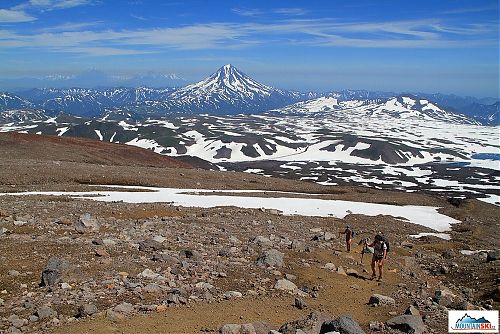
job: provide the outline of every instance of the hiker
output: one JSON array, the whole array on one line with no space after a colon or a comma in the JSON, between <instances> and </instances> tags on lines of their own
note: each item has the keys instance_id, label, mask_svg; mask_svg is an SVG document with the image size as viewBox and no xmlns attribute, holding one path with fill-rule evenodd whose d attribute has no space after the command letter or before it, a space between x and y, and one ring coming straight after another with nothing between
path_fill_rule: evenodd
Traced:
<instances>
[{"instance_id":1,"label":"hiker","mask_svg":"<svg viewBox=\"0 0 500 334\"><path fill-rule=\"evenodd\" d=\"M363 263L364 254L373 254L373 247L369 247L368 244L369 244L369 240L368 238L364 238L359 241L358 245L362 245L363 247L361 253L361 263Z\"/></svg>"},{"instance_id":2,"label":"hiker","mask_svg":"<svg viewBox=\"0 0 500 334\"><path fill-rule=\"evenodd\" d=\"M354 234L355 234L352 228L348 225L347 225L345 230L343 231L345 232L339 232L339 235L344 234L345 234L347 252L350 252Z\"/></svg>"},{"instance_id":3,"label":"hiker","mask_svg":"<svg viewBox=\"0 0 500 334\"><path fill-rule=\"evenodd\" d=\"M384 241L384 237L380 234L376 234L374 240L372 243L367 246L373 247L373 255L371 265L372 270L372 274L371 279L373 280L376 276L375 266L378 265L379 274L378 279L380 281L382 280L382 276L384 261L387 255L387 251L388 247Z\"/></svg>"}]
</instances>

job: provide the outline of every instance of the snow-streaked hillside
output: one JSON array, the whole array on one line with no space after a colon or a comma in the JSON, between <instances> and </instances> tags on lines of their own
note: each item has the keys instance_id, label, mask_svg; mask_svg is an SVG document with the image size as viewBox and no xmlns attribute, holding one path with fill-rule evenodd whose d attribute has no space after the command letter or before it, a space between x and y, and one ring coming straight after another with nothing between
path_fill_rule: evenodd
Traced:
<instances>
[{"instance_id":1,"label":"snow-streaked hillside","mask_svg":"<svg viewBox=\"0 0 500 334\"><path fill-rule=\"evenodd\" d=\"M11 110L27 108L33 108L34 106L31 102L17 95L9 93L1 92L0 93L0 111L7 110Z\"/></svg>"},{"instance_id":2,"label":"snow-streaked hillside","mask_svg":"<svg viewBox=\"0 0 500 334\"><path fill-rule=\"evenodd\" d=\"M157 153L172 156L193 156L210 162L222 169L245 171L266 175L296 178L326 184L361 184L378 188L403 189L410 191L421 189L451 193L456 192L473 196L498 196L500 192L498 132L500 128L463 123L447 116L429 103L400 98L390 99L375 106L354 101L342 101L335 104L334 99L325 98L300 104L302 110L309 108L312 112L298 115L272 112L258 115L237 115L233 116L193 115L135 121L135 115L123 111L119 113L109 113L107 119L95 120L61 116L47 120L10 124L0 127L0 131L22 131L32 133L93 138L98 140L127 144L153 150ZM410 109L416 106L423 111ZM331 108L325 111L325 105Z\"/></svg>"},{"instance_id":3,"label":"snow-streaked hillside","mask_svg":"<svg viewBox=\"0 0 500 334\"><path fill-rule=\"evenodd\" d=\"M429 121L439 121L457 124L479 124L479 123L463 115L457 114L443 109L428 100L407 96L399 96L386 99L368 100L355 100L339 101L335 98L331 97L323 97L294 104L283 108L271 110L271 112L281 114L315 114L323 112L325 117L333 117L344 120L360 117L373 120L382 119L417 119ZM332 116L327 114L332 112Z\"/></svg>"}]
</instances>

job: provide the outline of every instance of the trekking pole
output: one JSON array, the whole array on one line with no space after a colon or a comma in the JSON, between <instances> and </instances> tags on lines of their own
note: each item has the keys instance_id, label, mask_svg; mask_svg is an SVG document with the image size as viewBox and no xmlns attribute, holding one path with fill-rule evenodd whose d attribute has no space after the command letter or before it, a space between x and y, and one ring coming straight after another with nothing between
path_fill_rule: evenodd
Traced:
<instances>
[{"instance_id":1,"label":"trekking pole","mask_svg":"<svg viewBox=\"0 0 500 334\"><path fill-rule=\"evenodd\" d=\"M361 252L361 264L363 263L363 259L367 243L365 239L363 246L363 248Z\"/></svg>"}]
</instances>

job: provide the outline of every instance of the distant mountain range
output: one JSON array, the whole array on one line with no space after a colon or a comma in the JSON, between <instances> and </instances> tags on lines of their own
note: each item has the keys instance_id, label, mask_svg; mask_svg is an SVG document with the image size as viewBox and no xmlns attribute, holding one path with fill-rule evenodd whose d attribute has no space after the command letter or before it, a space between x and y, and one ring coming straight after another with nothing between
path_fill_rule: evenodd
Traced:
<instances>
[{"instance_id":1,"label":"distant mountain range","mask_svg":"<svg viewBox=\"0 0 500 334\"><path fill-rule=\"evenodd\" d=\"M159 88L170 87L178 87L185 86L188 82L183 78L174 73L163 73L149 72L144 74L134 75L111 75L98 70L92 69L80 73L76 75L52 75L40 77L28 77L8 79L6 78L0 78L0 90L11 90L15 91L24 90L35 88L54 88L65 89L73 87L85 88L112 87L136 87L143 86Z\"/></svg>"},{"instance_id":2,"label":"distant mountain range","mask_svg":"<svg viewBox=\"0 0 500 334\"><path fill-rule=\"evenodd\" d=\"M417 93L413 94L398 94L390 92L373 92L362 90L347 90L325 93L287 91L271 87L256 81L229 64L222 67L206 79L180 88L117 87L109 88L40 88L19 91L15 93L0 93L0 122L10 122L22 119L27 120L32 114L35 119L40 119L45 113L49 117L60 112L76 116L114 120L126 119L141 120L179 114L214 114L218 115L255 114L282 108L282 112L300 112L302 102L311 105L326 103L323 107L330 105L332 110L344 109L354 107L375 113L396 107L401 109L400 118L418 111L422 117L428 117L440 120L450 120L468 123L478 122L485 125L499 125L500 102L493 99L487 100L451 95ZM85 81L85 76L94 79L104 74L98 72L88 72L77 79ZM166 83L177 78L151 75L151 77ZM333 98L337 104L332 106ZM102 82L108 77L102 77ZM411 100L412 106L407 104Z\"/></svg>"}]
</instances>

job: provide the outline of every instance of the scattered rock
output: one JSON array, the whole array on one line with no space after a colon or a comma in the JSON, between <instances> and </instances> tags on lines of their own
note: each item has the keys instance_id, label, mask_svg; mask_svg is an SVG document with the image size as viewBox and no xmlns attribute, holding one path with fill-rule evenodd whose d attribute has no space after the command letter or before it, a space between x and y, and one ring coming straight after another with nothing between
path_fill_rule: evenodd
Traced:
<instances>
[{"instance_id":1,"label":"scattered rock","mask_svg":"<svg viewBox=\"0 0 500 334\"><path fill-rule=\"evenodd\" d=\"M293 292L297 291L298 287L292 282L286 279L281 279L277 281L274 287L276 289L286 291Z\"/></svg>"},{"instance_id":2,"label":"scattered rock","mask_svg":"<svg viewBox=\"0 0 500 334\"><path fill-rule=\"evenodd\" d=\"M106 249L102 247L97 247L95 251L95 255L99 257L108 257L110 256Z\"/></svg>"},{"instance_id":3,"label":"scattered rock","mask_svg":"<svg viewBox=\"0 0 500 334\"><path fill-rule=\"evenodd\" d=\"M411 305L405 310L404 314L407 315L411 315L420 316L420 314L419 310L412 305Z\"/></svg>"},{"instance_id":4,"label":"scattered rock","mask_svg":"<svg viewBox=\"0 0 500 334\"><path fill-rule=\"evenodd\" d=\"M298 333L313 334L319 334L323 324L324 323L331 320L331 317L323 313L317 312L316 311L311 313L303 319L296 320L285 324L279 328L278 332L282 334L294 334Z\"/></svg>"},{"instance_id":5,"label":"scattered rock","mask_svg":"<svg viewBox=\"0 0 500 334\"><path fill-rule=\"evenodd\" d=\"M228 299L241 298L243 296L241 292L235 291L229 291L225 293L224 294L224 298Z\"/></svg>"},{"instance_id":6,"label":"scattered rock","mask_svg":"<svg viewBox=\"0 0 500 334\"><path fill-rule=\"evenodd\" d=\"M272 331L274 327L269 324L265 322L253 322L255 323L241 324L227 324L223 326L219 329L219 333L224 334L267 334Z\"/></svg>"},{"instance_id":7,"label":"scattered rock","mask_svg":"<svg viewBox=\"0 0 500 334\"><path fill-rule=\"evenodd\" d=\"M253 239L253 243L254 243L261 247L271 247L272 245L272 241L269 239L263 236L258 236Z\"/></svg>"},{"instance_id":8,"label":"scattered rock","mask_svg":"<svg viewBox=\"0 0 500 334\"><path fill-rule=\"evenodd\" d=\"M344 270L342 266L340 266L338 267L336 272L341 275L346 276L347 276L347 274Z\"/></svg>"},{"instance_id":9,"label":"scattered rock","mask_svg":"<svg viewBox=\"0 0 500 334\"><path fill-rule=\"evenodd\" d=\"M110 239L103 239L102 241L103 245L107 247L111 247L116 245L116 242L114 240Z\"/></svg>"},{"instance_id":10,"label":"scattered rock","mask_svg":"<svg viewBox=\"0 0 500 334\"><path fill-rule=\"evenodd\" d=\"M496 249L498 250L489 251L487 254L487 258L486 261L489 262L496 261L500 260L500 249Z\"/></svg>"},{"instance_id":11,"label":"scattered rock","mask_svg":"<svg viewBox=\"0 0 500 334\"><path fill-rule=\"evenodd\" d=\"M298 240L294 240L290 243L289 248L291 249L300 252L302 252L306 250L306 247L304 242Z\"/></svg>"},{"instance_id":12,"label":"scattered rock","mask_svg":"<svg viewBox=\"0 0 500 334\"><path fill-rule=\"evenodd\" d=\"M278 267L278 268L283 266L283 260L284 254L275 249L269 249L271 250L266 250L261 254L257 260L257 264L263 266Z\"/></svg>"},{"instance_id":13,"label":"scattered rock","mask_svg":"<svg viewBox=\"0 0 500 334\"><path fill-rule=\"evenodd\" d=\"M346 274L349 276L360 277L360 276L357 270L350 268L349 267L346 271Z\"/></svg>"},{"instance_id":14,"label":"scattered rock","mask_svg":"<svg viewBox=\"0 0 500 334\"><path fill-rule=\"evenodd\" d=\"M96 219L92 217L89 213L88 213L81 215L77 222L75 224L75 229L77 232L82 234L86 232L93 231L98 231L99 229L99 225Z\"/></svg>"},{"instance_id":15,"label":"scattered rock","mask_svg":"<svg viewBox=\"0 0 500 334\"><path fill-rule=\"evenodd\" d=\"M425 333L425 326L420 316L410 315L402 315L390 319L385 323L388 327L402 331L405 333L417 334L421 334Z\"/></svg>"},{"instance_id":16,"label":"scattered rock","mask_svg":"<svg viewBox=\"0 0 500 334\"><path fill-rule=\"evenodd\" d=\"M152 239L147 239L139 243L139 251L146 252L151 252L158 251L164 249L164 248L163 244L159 243L159 242Z\"/></svg>"},{"instance_id":17,"label":"scattered rock","mask_svg":"<svg viewBox=\"0 0 500 334\"><path fill-rule=\"evenodd\" d=\"M294 306L299 309L301 310L307 307L307 306L304 300L300 298L295 298Z\"/></svg>"},{"instance_id":18,"label":"scattered rock","mask_svg":"<svg viewBox=\"0 0 500 334\"><path fill-rule=\"evenodd\" d=\"M114 307L113 310L115 312L123 314L130 314L134 311L134 307L132 304L125 302L122 303Z\"/></svg>"},{"instance_id":19,"label":"scattered rock","mask_svg":"<svg viewBox=\"0 0 500 334\"><path fill-rule=\"evenodd\" d=\"M9 230L3 227L1 228L0 229L0 236L1 236L10 232Z\"/></svg>"},{"instance_id":20,"label":"scattered rock","mask_svg":"<svg viewBox=\"0 0 500 334\"><path fill-rule=\"evenodd\" d=\"M42 306L38 308L37 309L35 315L38 316L39 319L42 320L56 316L57 313L54 310L47 306Z\"/></svg>"},{"instance_id":21,"label":"scattered rock","mask_svg":"<svg viewBox=\"0 0 500 334\"><path fill-rule=\"evenodd\" d=\"M158 236L154 236L152 240L157 242L160 243L164 243L166 240L166 238L160 235L156 235Z\"/></svg>"},{"instance_id":22,"label":"scattered rock","mask_svg":"<svg viewBox=\"0 0 500 334\"><path fill-rule=\"evenodd\" d=\"M143 290L145 293L154 294L158 294L162 292L162 288L157 284L153 283L148 283L143 289Z\"/></svg>"},{"instance_id":23,"label":"scattered rock","mask_svg":"<svg viewBox=\"0 0 500 334\"><path fill-rule=\"evenodd\" d=\"M372 331L383 331L385 329L385 325L383 323L374 321L371 321L369 324L369 329Z\"/></svg>"},{"instance_id":24,"label":"scattered rock","mask_svg":"<svg viewBox=\"0 0 500 334\"><path fill-rule=\"evenodd\" d=\"M435 291L434 300L437 303L442 306L448 307L455 303L457 298L457 296L449 289L443 286L439 289Z\"/></svg>"},{"instance_id":25,"label":"scattered rock","mask_svg":"<svg viewBox=\"0 0 500 334\"><path fill-rule=\"evenodd\" d=\"M155 272L150 269L146 269L137 275L139 278L152 279L159 279L163 278L160 274Z\"/></svg>"},{"instance_id":26,"label":"scattered rock","mask_svg":"<svg viewBox=\"0 0 500 334\"><path fill-rule=\"evenodd\" d=\"M378 294L373 294L370 298L368 304L373 305L378 305L395 306L395 301L393 298L386 296Z\"/></svg>"},{"instance_id":27,"label":"scattered rock","mask_svg":"<svg viewBox=\"0 0 500 334\"><path fill-rule=\"evenodd\" d=\"M323 268L328 270L335 271L336 269L336 268L335 264L331 263L326 263Z\"/></svg>"},{"instance_id":28,"label":"scattered rock","mask_svg":"<svg viewBox=\"0 0 500 334\"><path fill-rule=\"evenodd\" d=\"M194 261L198 261L202 259L202 257L200 253L198 251L194 250L189 250L182 250L179 252L179 256L180 258L189 259Z\"/></svg>"},{"instance_id":29,"label":"scattered rock","mask_svg":"<svg viewBox=\"0 0 500 334\"><path fill-rule=\"evenodd\" d=\"M21 274L17 271L15 270L9 270L8 273L9 276L15 276L13 277L18 276Z\"/></svg>"},{"instance_id":30,"label":"scattered rock","mask_svg":"<svg viewBox=\"0 0 500 334\"><path fill-rule=\"evenodd\" d=\"M97 313L98 311L97 306L93 304L82 304L84 305L80 305L78 309L78 317L85 317L90 316Z\"/></svg>"},{"instance_id":31,"label":"scattered rock","mask_svg":"<svg viewBox=\"0 0 500 334\"><path fill-rule=\"evenodd\" d=\"M46 266L42 273L41 281L40 286L54 286L61 282L62 282L63 278L69 267L69 265L67 261L57 257L52 256L54 257L50 257Z\"/></svg>"},{"instance_id":32,"label":"scattered rock","mask_svg":"<svg viewBox=\"0 0 500 334\"><path fill-rule=\"evenodd\" d=\"M69 284L64 282L62 284L61 282L60 288L64 290L70 289L73 287Z\"/></svg>"},{"instance_id":33,"label":"scattered rock","mask_svg":"<svg viewBox=\"0 0 500 334\"><path fill-rule=\"evenodd\" d=\"M26 319L19 318L19 316L15 314L9 316L7 320L9 321L14 328L20 328L28 324L28 320Z\"/></svg>"},{"instance_id":34,"label":"scattered rock","mask_svg":"<svg viewBox=\"0 0 500 334\"><path fill-rule=\"evenodd\" d=\"M359 325L351 316L347 315L342 315L334 320L328 321L324 323L321 327L320 334L324 334L331 332L338 332L344 334L366 334Z\"/></svg>"}]
</instances>

